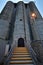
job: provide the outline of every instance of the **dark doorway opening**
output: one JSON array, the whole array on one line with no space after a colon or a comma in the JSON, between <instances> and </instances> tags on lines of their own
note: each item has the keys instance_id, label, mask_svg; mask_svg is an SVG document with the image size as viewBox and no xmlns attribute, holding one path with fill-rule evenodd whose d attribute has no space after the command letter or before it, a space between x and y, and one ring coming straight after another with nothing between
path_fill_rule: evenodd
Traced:
<instances>
[{"instance_id":1,"label":"dark doorway opening","mask_svg":"<svg viewBox=\"0 0 43 65\"><path fill-rule=\"evenodd\" d=\"M24 47L24 39L23 38L19 38L18 41L18 47Z\"/></svg>"}]
</instances>

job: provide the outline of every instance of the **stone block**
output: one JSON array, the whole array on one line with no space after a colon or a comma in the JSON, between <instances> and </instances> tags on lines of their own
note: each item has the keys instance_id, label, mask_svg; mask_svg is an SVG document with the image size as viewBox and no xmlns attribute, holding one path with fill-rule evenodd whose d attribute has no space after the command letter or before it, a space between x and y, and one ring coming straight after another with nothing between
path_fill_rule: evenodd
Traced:
<instances>
[{"instance_id":1,"label":"stone block","mask_svg":"<svg viewBox=\"0 0 43 65\"><path fill-rule=\"evenodd\" d=\"M9 22L8 22L4 20L0 20L0 37L1 39L5 39L8 35L9 29L9 24L10 26Z\"/></svg>"},{"instance_id":2,"label":"stone block","mask_svg":"<svg viewBox=\"0 0 43 65\"><path fill-rule=\"evenodd\" d=\"M1 39L0 40L0 64L4 58L5 54L6 43L9 42Z\"/></svg>"}]
</instances>

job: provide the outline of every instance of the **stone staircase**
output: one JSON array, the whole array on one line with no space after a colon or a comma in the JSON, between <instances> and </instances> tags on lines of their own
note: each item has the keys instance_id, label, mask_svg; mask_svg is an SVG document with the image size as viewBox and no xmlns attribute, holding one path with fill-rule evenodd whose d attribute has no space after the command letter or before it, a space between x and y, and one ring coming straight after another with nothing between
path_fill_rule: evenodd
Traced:
<instances>
[{"instance_id":1,"label":"stone staircase","mask_svg":"<svg viewBox=\"0 0 43 65\"><path fill-rule=\"evenodd\" d=\"M9 62L9 65L34 65L34 63L31 56L30 52L27 51L29 50L25 47L16 47L13 52Z\"/></svg>"}]
</instances>

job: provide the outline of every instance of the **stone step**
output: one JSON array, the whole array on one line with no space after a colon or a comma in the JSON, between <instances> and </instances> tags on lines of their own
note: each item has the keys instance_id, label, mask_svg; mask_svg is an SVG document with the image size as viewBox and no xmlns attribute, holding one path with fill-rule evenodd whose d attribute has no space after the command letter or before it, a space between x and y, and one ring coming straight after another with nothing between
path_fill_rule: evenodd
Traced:
<instances>
[{"instance_id":1,"label":"stone step","mask_svg":"<svg viewBox=\"0 0 43 65\"><path fill-rule=\"evenodd\" d=\"M32 56L30 55L12 55L15 56Z\"/></svg>"},{"instance_id":2,"label":"stone step","mask_svg":"<svg viewBox=\"0 0 43 65\"><path fill-rule=\"evenodd\" d=\"M15 48L10 59L10 60L9 64L12 65L34 65L33 60L32 60L30 52L28 52L27 48L23 47L18 47L16 48Z\"/></svg>"},{"instance_id":3,"label":"stone step","mask_svg":"<svg viewBox=\"0 0 43 65\"><path fill-rule=\"evenodd\" d=\"M12 53L24 53L22 52L27 53L28 53L28 51L15 51Z\"/></svg>"},{"instance_id":4,"label":"stone step","mask_svg":"<svg viewBox=\"0 0 43 65\"><path fill-rule=\"evenodd\" d=\"M35 65L33 64L8 64L11 65Z\"/></svg>"},{"instance_id":5,"label":"stone step","mask_svg":"<svg viewBox=\"0 0 43 65\"><path fill-rule=\"evenodd\" d=\"M18 47L13 50L19 50L26 51L28 49L24 47Z\"/></svg>"},{"instance_id":6,"label":"stone step","mask_svg":"<svg viewBox=\"0 0 43 65\"><path fill-rule=\"evenodd\" d=\"M21 58L16 58L12 57L11 60L31 60L33 59L29 57L23 58L25 57Z\"/></svg>"},{"instance_id":7,"label":"stone step","mask_svg":"<svg viewBox=\"0 0 43 65\"><path fill-rule=\"evenodd\" d=\"M32 60L30 61L10 61L10 64L34 64Z\"/></svg>"},{"instance_id":8,"label":"stone step","mask_svg":"<svg viewBox=\"0 0 43 65\"><path fill-rule=\"evenodd\" d=\"M12 53L14 55L15 54L19 55L17 54L22 55L29 55L31 53Z\"/></svg>"},{"instance_id":9,"label":"stone step","mask_svg":"<svg viewBox=\"0 0 43 65\"><path fill-rule=\"evenodd\" d=\"M14 55L11 57L31 57L31 55Z\"/></svg>"}]
</instances>

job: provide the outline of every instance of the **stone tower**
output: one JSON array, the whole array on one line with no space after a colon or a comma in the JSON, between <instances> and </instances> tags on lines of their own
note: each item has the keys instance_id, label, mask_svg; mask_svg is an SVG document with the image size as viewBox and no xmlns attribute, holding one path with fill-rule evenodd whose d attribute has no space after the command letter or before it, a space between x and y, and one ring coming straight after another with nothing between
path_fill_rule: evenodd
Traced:
<instances>
[{"instance_id":1,"label":"stone tower","mask_svg":"<svg viewBox=\"0 0 43 65\"><path fill-rule=\"evenodd\" d=\"M0 46L1 50L0 51L3 51L2 50L2 46L4 48L3 52L0 53L2 53L2 57L3 57L4 54L3 53L5 53L6 51L5 51L6 47L8 48L6 49L8 49L7 51L7 52L13 47L19 47L17 46L22 47L22 46L27 48L29 48L27 49L32 48L38 57L38 59L40 59L42 63L43 61L43 52L42 54L43 47L42 49L43 41L43 21L42 17L35 4L34 3L34 2L25 3L21 1L17 3L13 3L10 1L8 2L7 2L2 12L1 11L0 20ZM6 46L9 45L8 46L10 47L8 47ZM40 58L39 56L40 53ZM22 41L19 41L20 40Z\"/></svg>"}]
</instances>

